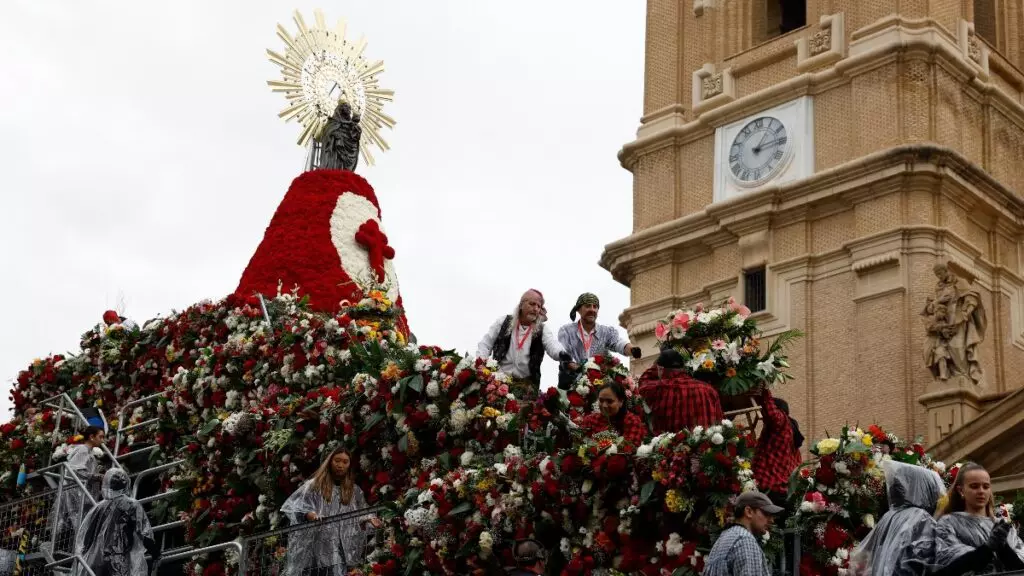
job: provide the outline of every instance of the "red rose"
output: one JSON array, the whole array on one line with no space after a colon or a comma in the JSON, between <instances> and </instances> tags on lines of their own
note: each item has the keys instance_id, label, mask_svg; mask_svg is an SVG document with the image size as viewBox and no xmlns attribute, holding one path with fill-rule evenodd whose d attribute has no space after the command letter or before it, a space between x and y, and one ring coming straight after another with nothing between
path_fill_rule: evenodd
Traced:
<instances>
[{"instance_id":1,"label":"red rose","mask_svg":"<svg viewBox=\"0 0 1024 576\"><path fill-rule=\"evenodd\" d=\"M577 457L571 454L570 454L563 457L561 461L561 470L563 474L571 475L580 469L581 463Z\"/></svg>"},{"instance_id":2,"label":"red rose","mask_svg":"<svg viewBox=\"0 0 1024 576\"><path fill-rule=\"evenodd\" d=\"M816 470L815 478L817 482L826 486L833 486L836 480L836 475L834 470L829 466L827 467L823 465Z\"/></svg>"},{"instance_id":3,"label":"red rose","mask_svg":"<svg viewBox=\"0 0 1024 576\"><path fill-rule=\"evenodd\" d=\"M25 442L20 438L15 438L11 441L10 446L11 450L17 450L22 448L25 446Z\"/></svg>"},{"instance_id":4,"label":"red rose","mask_svg":"<svg viewBox=\"0 0 1024 576\"><path fill-rule=\"evenodd\" d=\"M847 533L832 522L829 522L826 526L823 541L825 548L831 552L832 551L837 550L845 545L849 537Z\"/></svg>"},{"instance_id":5,"label":"red rose","mask_svg":"<svg viewBox=\"0 0 1024 576\"><path fill-rule=\"evenodd\" d=\"M577 407L581 407L585 404L585 400L575 391L572 391L567 394L567 398L571 406Z\"/></svg>"}]
</instances>

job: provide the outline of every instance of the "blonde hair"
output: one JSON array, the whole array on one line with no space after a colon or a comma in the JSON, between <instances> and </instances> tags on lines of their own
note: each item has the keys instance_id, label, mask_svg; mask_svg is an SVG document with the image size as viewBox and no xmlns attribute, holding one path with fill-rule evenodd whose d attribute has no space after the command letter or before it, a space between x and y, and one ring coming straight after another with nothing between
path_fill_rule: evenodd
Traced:
<instances>
[{"instance_id":1,"label":"blonde hair","mask_svg":"<svg viewBox=\"0 0 1024 576\"><path fill-rule=\"evenodd\" d=\"M334 475L331 469L331 463L334 457L341 454L349 455L350 465L340 483L341 503L346 505L351 502L354 492L354 477L352 455L345 447L339 447L332 451L322 463L312 477L312 488L321 494L326 502L331 502L335 483Z\"/></svg>"},{"instance_id":2,"label":"blonde hair","mask_svg":"<svg viewBox=\"0 0 1024 576\"><path fill-rule=\"evenodd\" d=\"M966 476L969 472L980 471L988 472L983 466L975 463L969 463L964 465L960 468L954 481L947 492L939 502L935 517L940 518L945 515L957 512L966 512L966 502L962 492L964 483ZM990 517L994 517L994 496L990 494L989 499L985 507L985 514Z\"/></svg>"}]
</instances>

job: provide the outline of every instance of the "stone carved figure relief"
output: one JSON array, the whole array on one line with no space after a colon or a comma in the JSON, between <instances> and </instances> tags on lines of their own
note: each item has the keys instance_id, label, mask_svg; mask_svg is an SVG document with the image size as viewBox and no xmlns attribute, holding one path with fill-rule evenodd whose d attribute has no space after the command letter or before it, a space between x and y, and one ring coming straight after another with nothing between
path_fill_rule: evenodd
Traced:
<instances>
[{"instance_id":1,"label":"stone carved figure relief","mask_svg":"<svg viewBox=\"0 0 1024 576\"><path fill-rule=\"evenodd\" d=\"M985 382L980 360L979 347L984 340L987 323L984 306L978 290L969 282L957 276L947 263L938 263L933 270L938 280L934 297L928 297L923 312L927 333L924 348L924 361L936 380L943 381L966 379L978 387L983 387Z\"/></svg>"}]
</instances>

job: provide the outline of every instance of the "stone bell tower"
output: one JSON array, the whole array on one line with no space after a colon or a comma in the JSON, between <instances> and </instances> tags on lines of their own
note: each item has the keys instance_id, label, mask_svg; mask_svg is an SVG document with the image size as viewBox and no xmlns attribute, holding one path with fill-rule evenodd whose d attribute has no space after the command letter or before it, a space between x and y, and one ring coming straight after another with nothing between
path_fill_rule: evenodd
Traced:
<instances>
[{"instance_id":1,"label":"stone bell tower","mask_svg":"<svg viewBox=\"0 0 1024 576\"><path fill-rule=\"evenodd\" d=\"M876 422L901 436L924 436L933 446L1024 385L1024 274L1021 251L1024 213L1024 0L648 0L644 109L635 141L625 144L618 159L634 176L634 233L607 245L601 264L631 290L631 305L621 315L622 324L645 351L654 352L653 322L675 308L733 297L748 304L768 334L796 327L807 334L791 351L793 381L779 390L812 438L849 424ZM922 312L936 292L935 264L949 263L970 283L987 315L984 340L974 348L985 381L961 387L937 379L926 364L927 333Z\"/></svg>"}]
</instances>

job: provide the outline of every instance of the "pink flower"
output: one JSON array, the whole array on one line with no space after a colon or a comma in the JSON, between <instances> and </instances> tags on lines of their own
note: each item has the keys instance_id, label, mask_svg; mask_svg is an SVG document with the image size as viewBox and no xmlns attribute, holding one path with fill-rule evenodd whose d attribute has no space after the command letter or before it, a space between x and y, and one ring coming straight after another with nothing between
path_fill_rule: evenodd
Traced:
<instances>
[{"instance_id":1,"label":"pink flower","mask_svg":"<svg viewBox=\"0 0 1024 576\"><path fill-rule=\"evenodd\" d=\"M726 348L728 343L721 339L717 339L712 342L712 348L716 350L722 350Z\"/></svg>"},{"instance_id":2,"label":"pink flower","mask_svg":"<svg viewBox=\"0 0 1024 576\"><path fill-rule=\"evenodd\" d=\"M665 324L658 322L655 327L655 335L657 340L661 341L665 340L668 332L668 328Z\"/></svg>"},{"instance_id":3,"label":"pink flower","mask_svg":"<svg viewBox=\"0 0 1024 576\"><path fill-rule=\"evenodd\" d=\"M689 314L685 312L679 312L673 319L673 323L674 325L683 329L688 329L691 318Z\"/></svg>"},{"instance_id":4,"label":"pink flower","mask_svg":"<svg viewBox=\"0 0 1024 576\"><path fill-rule=\"evenodd\" d=\"M748 317L751 313L750 309L746 306L741 304L737 310L737 312L741 317L745 318Z\"/></svg>"},{"instance_id":5,"label":"pink flower","mask_svg":"<svg viewBox=\"0 0 1024 576\"><path fill-rule=\"evenodd\" d=\"M498 394L501 396L505 396L509 394L509 389L507 385L503 383L498 388Z\"/></svg>"},{"instance_id":6,"label":"pink flower","mask_svg":"<svg viewBox=\"0 0 1024 576\"><path fill-rule=\"evenodd\" d=\"M703 304L702 302L698 302L694 307L694 311L698 313L703 312L704 308L703 309Z\"/></svg>"}]
</instances>

